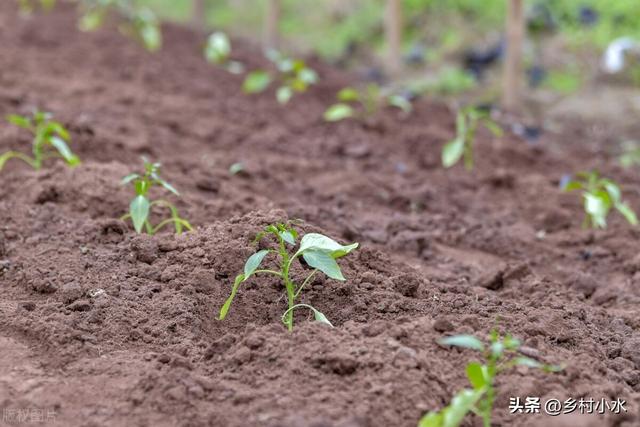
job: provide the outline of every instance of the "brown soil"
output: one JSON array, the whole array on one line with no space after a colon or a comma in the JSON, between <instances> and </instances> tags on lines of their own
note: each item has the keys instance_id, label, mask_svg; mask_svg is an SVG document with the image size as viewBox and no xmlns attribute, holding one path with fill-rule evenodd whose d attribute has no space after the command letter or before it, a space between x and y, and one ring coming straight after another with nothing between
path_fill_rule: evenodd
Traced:
<instances>
[{"instance_id":1,"label":"brown soil","mask_svg":"<svg viewBox=\"0 0 640 427\"><path fill-rule=\"evenodd\" d=\"M54 112L72 131L73 146L85 162L73 171L53 162L39 173L10 161L0 175L0 409L38 408L56 411L52 426L300 426L373 427L414 426L425 411L441 408L465 383L464 366L475 354L439 346L436 340L450 333L487 334L495 325L520 337L533 355L546 362L567 364L563 373L548 375L519 367L500 379L494 425L509 426L640 426L640 259L638 253L639 233L614 216L607 231L581 231L580 197L557 190L561 174L597 167L622 183L633 206L640 207L638 174L622 170L606 155L613 129L574 124L561 133L547 133L535 146L509 136L497 141L481 133L475 172L439 167L439 149L452 134L453 118L446 107L422 100L408 119L388 109L369 121L326 124L320 119L323 110L349 78L316 62L323 83L284 108L276 103L272 93L250 97L240 94L241 79L205 63L199 51L204 35L167 25L164 51L150 56L112 30L87 35L75 32L73 11L63 7L48 16L18 19L12 2L1 2L0 13L0 114L24 112L35 106ZM251 280L240 292L226 321L216 321L217 312L251 250L250 240L265 224L289 218L303 218L305 231L321 231L344 242L359 241L362 247L341 261L347 283L317 278L303 298L334 322L334 330L311 321L300 312L294 333L287 333L279 319L286 306L277 283L270 279ZM179 207L198 229L185 235L138 236L118 219L126 210L132 193L118 183L125 174L139 167L142 153L163 162L165 176L182 191ZM626 399L629 411L626 415L551 418L540 415L508 415L508 397ZM27 134L7 125L0 127L0 151L28 148ZM236 42L237 57L251 65L263 64L256 49ZM245 173L229 176L228 166L241 160Z\"/></svg>"}]
</instances>

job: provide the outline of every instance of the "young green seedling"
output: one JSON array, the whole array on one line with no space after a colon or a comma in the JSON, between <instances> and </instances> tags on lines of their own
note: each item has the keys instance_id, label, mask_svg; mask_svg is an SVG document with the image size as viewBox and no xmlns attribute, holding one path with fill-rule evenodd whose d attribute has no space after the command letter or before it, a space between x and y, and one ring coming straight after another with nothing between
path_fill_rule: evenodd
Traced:
<instances>
[{"instance_id":1,"label":"young green seedling","mask_svg":"<svg viewBox=\"0 0 640 427\"><path fill-rule=\"evenodd\" d=\"M503 132L501 128L497 123L493 121L488 113L473 107L465 107L458 111L456 119L456 137L444 146L442 152L442 162L444 167L448 168L454 166L460 159L464 158L464 164L467 170L472 170L474 165L474 155L475 135L479 125L482 125L490 131L497 137L502 136Z\"/></svg>"},{"instance_id":2,"label":"young green seedling","mask_svg":"<svg viewBox=\"0 0 640 427\"><path fill-rule=\"evenodd\" d=\"M583 222L583 228L606 228L607 224L606 219L611 209L613 208L623 215L628 222L634 226L638 224L638 220L636 215L632 208L622 200L622 194L619 185L610 179L602 178L594 171L589 173L583 172L576 174L576 179L567 182L563 187L564 191L581 190L584 204L585 218Z\"/></svg>"},{"instance_id":3,"label":"young green seedling","mask_svg":"<svg viewBox=\"0 0 640 427\"><path fill-rule=\"evenodd\" d=\"M276 65L277 73L275 77L265 70L257 70L248 74L243 84L243 92L250 94L262 92L268 88L272 81L277 80L280 85L276 92L276 97L279 103L284 104L288 103L295 93L303 93L312 85L318 83L318 76L316 72L307 66L303 60L290 58L285 56L279 52L271 50L266 53L267 57Z\"/></svg>"},{"instance_id":4,"label":"young green seedling","mask_svg":"<svg viewBox=\"0 0 640 427\"><path fill-rule=\"evenodd\" d=\"M484 427L491 427L492 411L496 395L495 380L497 376L503 372L516 366L524 366L541 369L547 372L557 372L563 368L544 364L530 358L519 355L520 341L507 334L502 338L497 331L492 331L489 338L489 344L485 345L482 341L472 335L461 335L448 337L440 341L440 344L476 350L482 353L485 360L484 364L477 362L471 362L466 367L466 374L472 388L463 390L456 394L449 405L440 411L427 413L420 421L417 427L458 427L469 413L475 414L481 418Z\"/></svg>"},{"instance_id":5,"label":"young green seedling","mask_svg":"<svg viewBox=\"0 0 640 427\"><path fill-rule=\"evenodd\" d=\"M204 56L208 62L222 67L233 74L241 74L244 70L244 66L242 63L230 59L231 51L231 44L229 39L225 33L221 32L215 32L208 37L204 50Z\"/></svg>"},{"instance_id":6,"label":"young green seedling","mask_svg":"<svg viewBox=\"0 0 640 427\"><path fill-rule=\"evenodd\" d=\"M120 17L122 21L119 26L120 32L136 40L140 43L149 51L154 52L160 49L162 42L162 34L160 28L160 24L155 14L149 9L145 7L138 7L130 0L81 0L81 15L79 23L79 28L83 31L93 31L101 27L110 15L114 13Z\"/></svg>"},{"instance_id":7,"label":"young green seedling","mask_svg":"<svg viewBox=\"0 0 640 427\"><path fill-rule=\"evenodd\" d=\"M74 167L80 163L80 159L72 152L67 144L70 140L70 134L61 123L52 120L52 115L49 113L36 111L31 117L16 115L10 115L6 118L10 123L27 130L33 134L32 148L33 158L18 151L10 151L6 152L0 156L0 170L3 168L5 163L12 158L21 160L37 170L41 169L44 161L50 158L62 158L69 166Z\"/></svg>"},{"instance_id":8,"label":"young green seedling","mask_svg":"<svg viewBox=\"0 0 640 427\"><path fill-rule=\"evenodd\" d=\"M29 15L34 12L35 8L39 6L39 7L46 12L50 11L55 5L56 0L18 0L18 3L20 11L23 15Z\"/></svg>"},{"instance_id":9,"label":"young green seedling","mask_svg":"<svg viewBox=\"0 0 640 427\"><path fill-rule=\"evenodd\" d=\"M622 148L622 153L618 158L619 162L622 167L627 168L634 166L640 166L640 144L636 141L624 141Z\"/></svg>"},{"instance_id":10,"label":"young green seedling","mask_svg":"<svg viewBox=\"0 0 640 427\"><path fill-rule=\"evenodd\" d=\"M386 94L377 84L370 84L365 89L360 91L350 87L346 87L339 91L336 97L339 102L331 106L325 111L324 116L325 121L334 122L343 120L350 117L361 118L369 117L375 114L382 108L386 106L392 106L401 109L405 114L409 114L412 110L412 104L406 97L395 94ZM352 104L356 104L355 108Z\"/></svg>"},{"instance_id":11,"label":"young green seedling","mask_svg":"<svg viewBox=\"0 0 640 427\"><path fill-rule=\"evenodd\" d=\"M276 248L260 250L248 258L244 267L244 272L236 277L229 297L219 311L219 319L223 320L226 316L240 285L256 274L269 274L278 277L282 282L285 288L288 308L282 315L282 320L290 332L293 328L294 311L299 308L306 308L312 311L316 321L331 325L328 319L318 310L307 304L297 304L296 302L302 291L319 270L330 278L341 281L345 279L336 261L358 247L358 243L344 246L321 234L313 233L305 234L300 241L297 251L293 251L298 237L298 233L291 223L268 225L265 230L256 236L255 243L268 236L274 237L277 243ZM294 261L300 257L313 269L298 286L291 276L291 269ZM269 254L274 254L277 259L277 269L258 269L264 260Z\"/></svg>"},{"instance_id":12,"label":"young green seedling","mask_svg":"<svg viewBox=\"0 0 640 427\"><path fill-rule=\"evenodd\" d=\"M142 174L134 173L123 178L122 183L124 185L131 183L134 187L136 196L130 203L129 212L121 218L122 220L131 219L137 233L141 233L144 231L151 235L155 234L166 225L173 224L177 234L182 233L184 229L191 231L192 227L188 221L180 217L177 208L171 203L162 199L154 200L150 200L149 195L149 190L154 187L160 186L179 197L178 191L166 181L160 177L160 163L152 163L143 157L144 165L144 171ZM152 225L149 219L152 207L156 206L164 207L169 209L171 217L163 220L157 225Z\"/></svg>"}]
</instances>

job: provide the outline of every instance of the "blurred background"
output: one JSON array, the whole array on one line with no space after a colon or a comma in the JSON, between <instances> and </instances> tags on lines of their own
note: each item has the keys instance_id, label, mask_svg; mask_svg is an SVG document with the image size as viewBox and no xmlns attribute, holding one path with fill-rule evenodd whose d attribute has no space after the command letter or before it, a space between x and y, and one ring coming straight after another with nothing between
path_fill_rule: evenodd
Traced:
<instances>
[{"instance_id":1,"label":"blurred background","mask_svg":"<svg viewBox=\"0 0 640 427\"><path fill-rule=\"evenodd\" d=\"M636 44L640 37L640 1L634 0L524 0L525 34L522 63L525 111L536 117L546 113L575 113L586 118L634 115L640 106L635 89L640 87L640 63L635 55L640 51ZM506 43L505 26L508 0L402 0L400 49L401 67L392 77L415 91L441 97L454 97L479 103L491 103L499 97L501 75ZM358 73L362 78L384 83L389 77L385 70L385 53L388 49L384 23L388 5L382 0L282 0L278 14L279 48L291 54L316 55L331 63ZM137 0L138 4L150 7L164 20L202 25L209 29L223 30L232 36L262 41L269 0ZM614 50L616 42L625 46L617 51L624 60L624 66L615 70L606 70L602 62L608 47Z\"/></svg>"}]
</instances>

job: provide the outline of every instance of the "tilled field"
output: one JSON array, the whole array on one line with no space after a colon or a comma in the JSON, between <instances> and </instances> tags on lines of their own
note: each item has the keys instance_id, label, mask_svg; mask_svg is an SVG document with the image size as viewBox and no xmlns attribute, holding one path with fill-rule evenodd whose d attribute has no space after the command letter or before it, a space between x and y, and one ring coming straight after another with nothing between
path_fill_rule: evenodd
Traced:
<instances>
[{"instance_id":1,"label":"tilled field","mask_svg":"<svg viewBox=\"0 0 640 427\"><path fill-rule=\"evenodd\" d=\"M620 168L609 155L610 128L564 123L564 128L531 144L509 135L498 140L480 133L476 169L470 174L460 167L445 171L440 165L440 149L453 133L454 117L445 106L420 99L409 118L389 109L368 120L325 124L321 114L350 77L313 61L322 83L282 108L271 93L255 96L242 95L240 78L205 63L200 51L205 35L169 25L165 29L166 45L159 54L149 55L111 29L88 35L76 31L73 10L63 7L48 16L19 19L11 2L0 4L0 114L27 113L34 107L50 111L69 128L82 165L72 170L54 161L38 173L17 162L9 162L0 175L0 407L7 413L21 409L45 410L51 426L163 426L374 427L415 426L423 413L443 407L466 383L464 366L477 355L441 346L436 340L448 334L468 333L484 336L495 326L522 339L529 354L543 362L567 365L563 372L552 375L517 367L500 379L495 422L503 426L640 426L640 233L613 215L607 231L583 230L580 196L559 191L561 175L595 167L621 182L632 205L640 208L640 176ZM359 242L362 247L339 262L348 281L337 282L318 275L302 299L324 312L336 328L327 328L300 311L292 334L279 321L287 305L277 280L254 277L242 287L225 322L216 317L247 257L255 250L250 241L267 223L303 219L302 231L320 231L344 243ZM178 207L197 229L187 234L138 235L119 218L126 212L133 192L119 183L123 176L140 168L142 154L162 163L164 176L182 192ZM508 413L509 397L626 399L627 414L550 417ZM0 152L29 147L29 136L16 127L0 126ZM236 41L235 54L247 64L266 66L257 49ZM244 172L230 176L229 166L241 161Z\"/></svg>"}]
</instances>

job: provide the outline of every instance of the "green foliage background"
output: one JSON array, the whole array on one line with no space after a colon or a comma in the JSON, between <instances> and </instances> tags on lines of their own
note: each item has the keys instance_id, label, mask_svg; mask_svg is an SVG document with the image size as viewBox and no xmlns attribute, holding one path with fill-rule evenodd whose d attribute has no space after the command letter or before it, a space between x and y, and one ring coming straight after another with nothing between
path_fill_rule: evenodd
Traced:
<instances>
[{"instance_id":1,"label":"green foliage background","mask_svg":"<svg viewBox=\"0 0 640 427\"><path fill-rule=\"evenodd\" d=\"M317 50L322 56L337 57L351 42L364 42L380 47L382 43L381 17L384 12L384 0L283 0L284 14L281 26L283 34L297 48ZM466 35L501 31L507 0L404 0L407 29L407 44L416 39L424 39L454 46L461 44ZM526 5L528 10L542 4L547 6L561 29L571 41L577 44L590 44L602 48L614 38L622 36L640 37L640 0L527 0ZM224 29L235 34L259 36L266 0L207 0L207 22L214 27ZM191 17L192 0L135 0L140 4L148 5L167 20L186 21ZM579 8L585 6L592 7L601 17L595 26L585 27L579 23Z\"/></svg>"}]
</instances>

